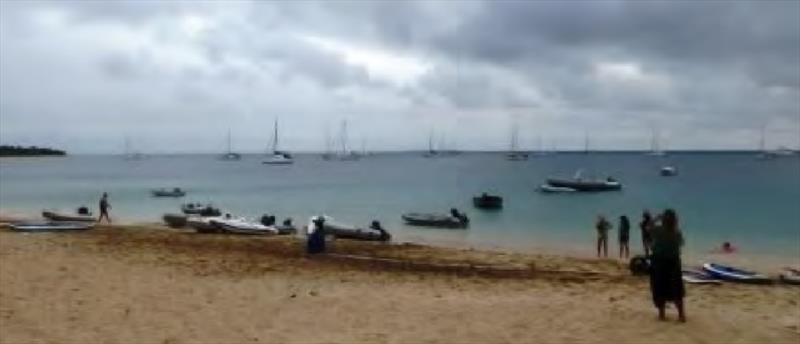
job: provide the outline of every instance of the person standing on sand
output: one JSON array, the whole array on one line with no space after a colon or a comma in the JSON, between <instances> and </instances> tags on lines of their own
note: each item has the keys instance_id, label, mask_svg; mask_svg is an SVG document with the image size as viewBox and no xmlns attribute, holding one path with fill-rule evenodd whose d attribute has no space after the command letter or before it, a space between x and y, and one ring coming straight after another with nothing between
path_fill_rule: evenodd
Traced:
<instances>
[{"instance_id":1,"label":"person standing on sand","mask_svg":"<svg viewBox=\"0 0 800 344\"><path fill-rule=\"evenodd\" d=\"M597 216L596 228L598 236L597 243L597 253L598 259L601 255L601 247L603 252L603 257L607 258L608 244L608 232L611 228L611 225L602 214Z\"/></svg>"},{"instance_id":2,"label":"person standing on sand","mask_svg":"<svg viewBox=\"0 0 800 344\"><path fill-rule=\"evenodd\" d=\"M104 217L106 217L105 218L109 224L111 224L111 220L109 216L108 211L111 207L110 203L108 201L108 193L104 192L99 202L99 206L100 214L98 218L97 222L100 223Z\"/></svg>"},{"instance_id":3,"label":"person standing on sand","mask_svg":"<svg viewBox=\"0 0 800 344\"><path fill-rule=\"evenodd\" d=\"M678 311L679 321L686 322L683 302L685 291L682 276L682 269L680 255L684 240L678 225L678 218L674 210L668 209L660 216L661 224L652 229L652 252L650 276L650 284L652 299L658 311L659 320L665 320L665 310L666 302L674 302Z\"/></svg>"},{"instance_id":4,"label":"person standing on sand","mask_svg":"<svg viewBox=\"0 0 800 344\"><path fill-rule=\"evenodd\" d=\"M626 215L620 216L619 231L619 251L620 259L628 259L629 255L629 240L630 224L629 220Z\"/></svg>"},{"instance_id":5,"label":"person standing on sand","mask_svg":"<svg viewBox=\"0 0 800 344\"><path fill-rule=\"evenodd\" d=\"M639 225L641 232L642 242L645 254L645 256L650 256L650 248L652 244L651 232L654 223L651 215L648 209L643 211L642 220Z\"/></svg>"}]
</instances>

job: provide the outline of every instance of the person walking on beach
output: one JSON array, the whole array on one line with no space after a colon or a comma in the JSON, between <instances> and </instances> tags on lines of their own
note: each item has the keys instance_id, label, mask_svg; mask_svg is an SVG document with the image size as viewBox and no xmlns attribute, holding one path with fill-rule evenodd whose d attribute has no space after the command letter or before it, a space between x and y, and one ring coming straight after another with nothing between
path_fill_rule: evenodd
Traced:
<instances>
[{"instance_id":1,"label":"person walking on beach","mask_svg":"<svg viewBox=\"0 0 800 344\"><path fill-rule=\"evenodd\" d=\"M653 303L658 310L659 320L665 320L665 310L666 302L674 302L678 311L679 321L686 322L683 302L685 291L682 278L681 253L681 247L684 243L683 236L679 228L677 213L671 209L666 209L661 217L661 223L652 229L652 252L650 276L650 285Z\"/></svg>"},{"instance_id":2,"label":"person walking on beach","mask_svg":"<svg viewBox=\"0 0 800 344\"><path fill-rule=\"evenodd\" d=\"M645 254L645 256L650 256L650 248L652 244L651 231L654 224L652 216L648 210L644 210L642 217L642 220L639 225L641 232L642 242Z\"/></svg>"},{"instance_id":3,"label":"person walking on beach","mask_svg":"<svg viewBox=\"0 0 800 344\"><path fill-rule=\"evenodd\" d=\"M111 224L111 220L108 213L108 210L112 208L108 200L108 193L104 192L99 202L99 206L100 214L98 218L97 222L100 223L104 217L106 217L105 218L109 224Z\"/></svg>"},{"instance_id":4,"label":"person walking on beach","mask_svg":"<svg viewBox=\"0 0 800 344\"><path fill-rule=\"evenodd\" d=\"M601 255L601 249L602 247L603 257L607 257L608 251L608 232L611 228L611 225L602 214L597 216L597 221L595 226L597 231L598 236L597 243L597 253L598 259Z\"/></svg>"},{"instance_id":5,"label":"person walking on beach","mask_svg":"<svg viewBox=\"0 0 800 344\"><path fill-rule=\"evenodd\" d=\"M625 215L620 216L619 229L619 251L620 259L628 259L629 255L629 241L630 223L628 217Z\"/></svg>"}]
</instances>

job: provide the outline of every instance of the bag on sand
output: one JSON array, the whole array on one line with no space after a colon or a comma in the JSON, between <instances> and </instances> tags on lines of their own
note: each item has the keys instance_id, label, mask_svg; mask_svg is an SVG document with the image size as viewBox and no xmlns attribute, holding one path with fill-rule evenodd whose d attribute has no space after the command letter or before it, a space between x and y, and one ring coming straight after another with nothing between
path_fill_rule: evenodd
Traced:
<instances>
[{"instance_id":1,"label":"bag on sand","mask_svg":"<svg viewBox=\"0 0 800 344\"><path fill-rule=\"evenodd\" d=\"M630 259L629 268L633 275L645 275L649 274L650 264L650 259L642 255L636 255Z\"/></svg>"}]
</instances>

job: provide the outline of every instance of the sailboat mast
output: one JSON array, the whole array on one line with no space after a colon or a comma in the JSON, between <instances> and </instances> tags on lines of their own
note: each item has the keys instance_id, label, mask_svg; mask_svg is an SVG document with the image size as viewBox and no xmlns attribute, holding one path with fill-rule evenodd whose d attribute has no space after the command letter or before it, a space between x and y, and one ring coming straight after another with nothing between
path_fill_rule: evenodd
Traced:
<instances>
[{"instance_id":1,"label":"sailboat mast","mask_svg":"<svg viewBox=\"0 0 800 344\"><path fill-rule=\"evenodd\" d=\"M588 154L589 152L589 139L588 132L586 132L584 138L584 154Z\"/></svg>"},{"instance_id":2,"label":"sailboat mast","mask_svg":"<svg viewBox=\"0 0 800 344\"><path fill-rule=\"evenodd\" d=\"M278 123L277 119L275 119L274 124L273 143L273 153L276 154L277 154L278 148Z\"/></svg>"},{"instance_id":3,"label":"sailboat mast","mask_svg":"<svg viewBox=\"0 0 800 344\"><path fill-rule=\"evenodd\" d=\"M227 153L230 154L232 153L231 142L231 131L232 130L228 129L227 136Z\"/></svg>"}]
</instances>

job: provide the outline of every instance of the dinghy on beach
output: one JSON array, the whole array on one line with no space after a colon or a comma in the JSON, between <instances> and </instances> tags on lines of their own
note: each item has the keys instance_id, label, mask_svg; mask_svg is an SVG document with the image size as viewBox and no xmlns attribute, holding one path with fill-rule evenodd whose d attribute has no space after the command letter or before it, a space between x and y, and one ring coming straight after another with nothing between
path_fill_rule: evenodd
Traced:
<instances>
[{"instance_id":1,"label":"dinghy on beach","mask_svg":"<svg viewBox=\"0 0 800 344\"><path fill-rule=\"evenodd\" d=\"M331 216L324 216L324 229L325 235L330 235L338 239L346 239L366 241L387 241L391 240L391 236L387 231L383 229L378 221L373 221L370 227L366 229L360 228L354 226L337 223ZM314 221L319 217L315 216L310 218L306 233L311 235L315 230Z\"/></svg>"},{"instance_id":2,"label":"dinghy on beach","mask_svg":"<svg viewBox=\"0 0 800 344\"><path fill-rule=\"evenodd\" d=\"M796 285L800 285L800 269L789 268L785 268L784 272L780 274L780 279L783 283Z\"/></svg>"},{"instance_id":3,"label":"dinghy on beach","mask_svg":"<svg viewBox=\"0 0 800 344\"><path fill-rule=\"evenodd\" d=\"M234 218L222 217L220 218L214 218L209 220L210 224L217 227L222 233L235 234L258 235L276 235L279 233L277 229L271 226L265 226L259 223L249 221L243 218Z\"/></svg>"},{"instance_id":4,"label":"dinghy on beach","mask_svg":"<svg viewBox=\"0 0 800 344\"><path fill-rule=\"evenodd\" d=\"M23 232L56 232L79 231L88 230L94 227L94 223L64 222L18 222L8 225L13 230Z\"/></svg>"},{"instance_id":5,"label":"dinghy on beach","mask_svg":"<svg viewBox=\"0 0 800 344\"><path fill-rule=\"evenodd\" d=\"M703 266L703 270L711 276L724 280L743 283L764 284L772 283L771 279L765 275L742 269L715 263L705 263Z\"/></svg>"},{"instance_id":6,"label":"dinghy on beach","mask_svg":"<svg viewBox=\"0 0 800 344\"><path fill-rule=\"evenodd\" d=\"M91 212L85 211L84 213L78 212L72 214L55 210L42 210L42 216L47 219L53 221L78 222L95 222L96 218L92 216Z\"/></svg>"}]
</instances>

